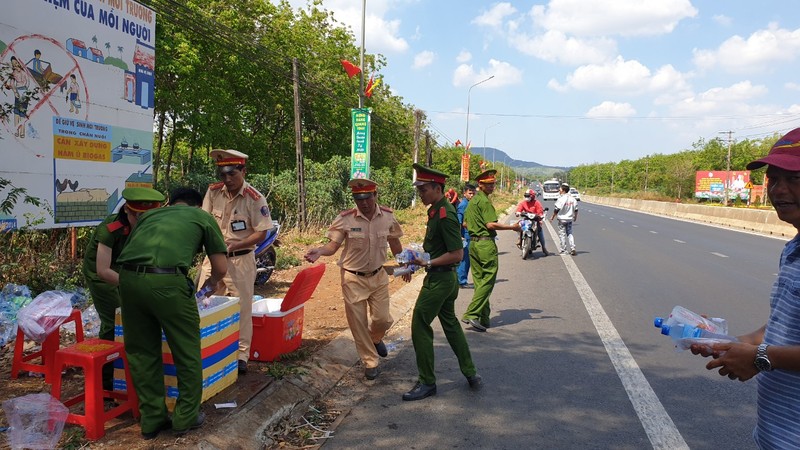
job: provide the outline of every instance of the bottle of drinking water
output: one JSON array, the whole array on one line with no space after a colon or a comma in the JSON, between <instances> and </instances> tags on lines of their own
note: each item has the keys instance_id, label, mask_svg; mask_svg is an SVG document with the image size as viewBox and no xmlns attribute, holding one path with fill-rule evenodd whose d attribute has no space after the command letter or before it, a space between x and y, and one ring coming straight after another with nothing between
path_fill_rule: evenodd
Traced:
<instances>
[{"instance_id":1,"label":"bottle of drinking water","mask_svg":"<svg viewBox=\"0 0 800 450\"><path fill-rule=\"evenodd\" d=\"M711 345L716 343L733 342L738 342L737 338L724 334L715 333L704 329L681 323L672 325L663 325L661 328L661 334L669 336L676 345L678 350L687 350L691 344L700 344Z\"/></svg>"},{"instance_id":2,"label":"bottle of drinking water","mask_svg":"<svg viewBox=\"0 0 800 450\"><path fill-rule=\"evenodd\" d=\"M723 335L727 335L728 329L726 320L721 318L706 318L681 306L675 306L669 316L665 319L661 317L655 317L654 322L654 327L661 328L665 325L670 326L677 324L685 324L694 327L706 330L710 332Z\"/></svg>"}]
</instances>

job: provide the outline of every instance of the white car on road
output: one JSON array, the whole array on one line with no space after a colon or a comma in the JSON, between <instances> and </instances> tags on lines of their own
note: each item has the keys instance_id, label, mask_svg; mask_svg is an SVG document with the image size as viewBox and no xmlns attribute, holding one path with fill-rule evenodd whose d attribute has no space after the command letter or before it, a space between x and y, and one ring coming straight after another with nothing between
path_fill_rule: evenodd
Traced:
<instances>
[{"instance_id":1,"label":"white car on road","mask_svg":"<svg viewBox=\"0 0 800 450\"><path fill-rule=\"evenodd\" d=\"M569 194L577 201L581 201L581 199L579 191L575 188L570 188Z\"/></svg>"}]
</instances>

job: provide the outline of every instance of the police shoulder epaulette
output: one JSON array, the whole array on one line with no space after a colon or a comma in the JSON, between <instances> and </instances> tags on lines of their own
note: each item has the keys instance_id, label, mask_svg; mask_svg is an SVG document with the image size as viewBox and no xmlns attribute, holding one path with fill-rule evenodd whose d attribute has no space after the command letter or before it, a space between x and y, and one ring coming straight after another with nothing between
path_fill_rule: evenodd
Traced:
<instances>
[{"instance_id":1,"label":"police shoulder epaulette","mask_svg":"<svg viewBox=\"0 0 800 450\"><path fill-rule=\"evenodd\" d=\"M107 224L107 230L110 232L114 232L126 226L125 224L118 220Z\"/></svg>"},{"instance_id":2,"label":"police shoulder epaulette","mask_svg":"<svg viewBox=\"0 0 800 450\"><path fill-rule=\"evenodd\" d=\"M258 200L261 198L261 194L251 186L249 186L245 189L245 193L250 196L253 200Z\"/></svg>"},{"instance_id":3,"label":"police shoulder epaulette","mask_svg":"<svg viewBox=\"0 0 800 450\"><path fill-rule=\"evenodd\" d=\"M393 213L393 209L385 206L380 205L382 206L379 206L382 211Z\"/></svg>"},{"instance_id":4,"label":"police shoulder epaulette","mask_svg":"<svg viewBox=\"0 0 800 450\"><path fill-rule=\"evenodd\" d=\"M442 219L446 218L447 216L447 212L445 207L440 207L439 214L439 218Z\"/></svg>"},{"instance_id":5,"label":"police shoulder epaulette","mask_svg":"<svg viewBox=\"0 0 800 450\"><path fill-rule=\"evenodd\" d=\"M344 217L345 216L355 213L357 209L356 208L352 208L352 209L345 210L340 213L340 215Z\"/></svg>"},{"instance_id":6,"label":"police shoulder epaulette","mask_svg":"<svg viewBox=\"0 0 800 450\"><path fill-rule=\"evenodd\" d=\"M225 184L221 181L213 183L212 182L209 186L209 189L212 190L217 190L221 189L224 185Z\"/></svg>"}]
</instances>

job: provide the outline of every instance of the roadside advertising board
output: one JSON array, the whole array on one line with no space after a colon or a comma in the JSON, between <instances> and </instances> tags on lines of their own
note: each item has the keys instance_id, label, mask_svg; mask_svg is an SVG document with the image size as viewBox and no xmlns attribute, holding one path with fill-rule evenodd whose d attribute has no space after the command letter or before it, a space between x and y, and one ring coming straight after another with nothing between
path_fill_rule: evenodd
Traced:
<instances>
[{"instance_id":1,"label":"roadside advertising board","mask_svg":"<svg viewBox=\"0 0 800 450\"><path fill-rule=\"evenodd\" d=\"M730 200L740 198L744 200L748 200L750 195L750 190L746 188L750 181L750 171L696 171L695 198L715 200L722 200L725 195L725 187L730 179L730 185L728 191L728 196Z\"/></svg>"},{"instance_id":2,"label":"roadside advertising board","mask_svg":"<svg viewBox=\"0 0 800 450\"><path fill-rule=\"evenodd\" d=\"M0 176L42 203L37 207L18 201L9 215L0 215L0 228L13 229L28 225L40 228L94 225L117 209L122 202L121 191L126 187L152 187L154 88L156 15L154 11L132 0L5 0L0 17L0 147ZM10 187L0 191L0 200L5 199Z\"/></svg>"}]
</instances>

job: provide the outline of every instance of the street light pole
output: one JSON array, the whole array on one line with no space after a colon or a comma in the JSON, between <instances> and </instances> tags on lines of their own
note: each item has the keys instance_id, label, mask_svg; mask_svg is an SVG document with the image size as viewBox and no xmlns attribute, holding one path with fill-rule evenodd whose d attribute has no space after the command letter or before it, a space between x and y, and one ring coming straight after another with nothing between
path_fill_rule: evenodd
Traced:
<instances>
[{"instance_id":1,"label":"street light pole","mask_svg":"<svg viewBox=\"0 0 800 450\"><path fill-rule=\"evenodd\" d=\"M365 26L366 4L366 0L362 0L362 11L361 34L360 59L360 63L359 67L361 68L359 86L360 84L359 93L359 108L364 108L364 69L365 71L364 62L365 38Z\"/></svg>"},{"instance_id":2,"label":"street light pole","mask_svg":"<svg viewBox=\"0 0 800 450\"><path fill-rule=\"evenodd\" d=\"M469 144L469 126L470 104L470 97L472 88L489 80L495 77L493 75L472 85L468 90L468 98L467 111L465 139L465 153L467 153L467 147Z\"/></svg>"},{"instance_id":3,"label":"street light pole","mask_svg":"<svg viewBox=\"0 0 800 450\"><path fill-rule=\"evenodd\" d=\"M727 157L726 178L724 194L725 196L723 205L727 206L729 204L730 174L731 152L731 144L732 140L731 136L734 131L723 131L718 134L728 134L727 144L728 142Z\"/></svg>"}]
</instances>

